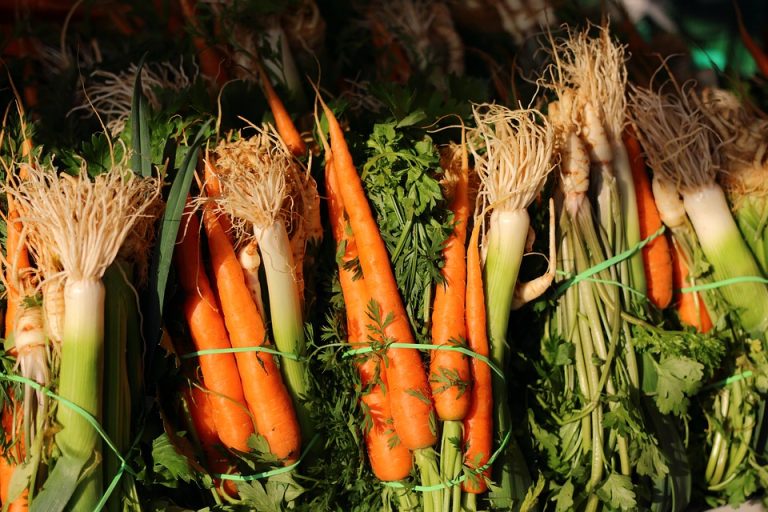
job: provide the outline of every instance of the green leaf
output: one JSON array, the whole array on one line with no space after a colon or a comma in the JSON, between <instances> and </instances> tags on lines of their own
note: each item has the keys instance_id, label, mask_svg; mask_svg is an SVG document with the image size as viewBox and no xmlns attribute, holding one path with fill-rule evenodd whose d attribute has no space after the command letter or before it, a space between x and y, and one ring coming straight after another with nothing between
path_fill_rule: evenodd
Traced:
<instances>
[{"instance_id":1,"label":"green leaf","mask_svg":"<svg viewBox=\"0 0 768 512\"><path fill-rule=\"evenodd\" d=\"M141 58L137 67L137 72L135 80L132 100L131 113L132 144L131 167L134 173L139 174L144 177L148 177L152 176L151 143L148 119L148 103L143 93L141 78L142 71L146 55Z\"/></svg>"},{"instance_id":2,"label":"green leaf","mask_svg":"<svg viewBox=\"0 0 768 512\"><path fill-rule=\"evenodd\" d=\"M636 507L636 497L631 480L628 476L620 475L616 473L612 473L598 489L597 494L599 498L613 509L630 510Z\"/></svg>"},{"instance_id":3,"label":"green leaf","mask_svg":"<svg viewBox=\"0 0 768 512\"><path fill-rule=\"evenodd\" d=\"M396 128L400 128L409 127L414 125L426 119L426 115L422 110L418 110L409 114L402 119L396 124Z\"/></svg>"},{"instance_id":4,"label":"green leaf","mask_svg":"<svg viewBox=\"0 0 768 512\"><path fill-rule=\"evenodd\" d=\"M160 337L163 311L167 283L177 236L185 203L191 186L198 158L199 149L206 134L211 121L207 121L198 131L184 158L172 185L160 225L157 244L154 251L150 268L149 294L145 316L146 326L146 336L150 352L150 361Z\"/></svg>"},{"instance_id":5,"label":"green leaf","mask_svg":"<svg viewBox=\"0 0 768 512\"><path fill-rule=\"evenodd\" d=\"M271 496L264 485L259 481L254 481L250 482L240 482L237 487L240 497L244 505L250 506L253 510L257 510L265 512L281 512L280 499L276 500L274 496Z\"/></svg>"},{"instance_id":6,"label":"green leaf","mask_svg":"<svg viewBox=\"0 0 768 512\"><path fill-rule=\"evenodd\" d=\"M559 490L553 499L556 503L556 512L565 512L573 510L574 501L573 500L574 486L570 478Z\"/></svg>"},{"instance_id":7,"label":"green leaf","mask_svg":"<svg viewBox=\"0 0 768 512\"><path fill-rule=\"evenodd\" d=\"M191 482L194 478L194 472L185 456L178 452L176 448L170 440L167 434L164 433L153 441L152 446L153 471L162 478L159 478L168 484L181 480L185 482Z\"/></svg>"},{"instance_id":8,"label":"green leaf","mask_svg":"<svg viewBox=\"0 0 768 512\"><path fill-rule=\"evenodd\" d=\"M685 413L688 403L688 397L695 393L700 386L703 375L703 366L698 362L688 358L680 357L670 357L663 360L657 367L657 375L656 402L662 414L673 413L680 416Z\"/></svg>"}]
</instances>

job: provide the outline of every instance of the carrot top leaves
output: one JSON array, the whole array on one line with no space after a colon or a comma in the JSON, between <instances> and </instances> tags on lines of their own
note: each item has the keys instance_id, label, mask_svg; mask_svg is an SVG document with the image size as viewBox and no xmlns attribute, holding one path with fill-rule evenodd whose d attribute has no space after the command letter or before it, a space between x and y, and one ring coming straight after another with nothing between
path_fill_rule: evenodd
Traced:
<instances>
[{"instance_id":1,"label":"carrot top leaves","mask_svg":"<svg viewBox=\"0 0 768 512\"><path fill-rule=\"evenodd\" d=\"M440 156L431 138L420 129L407 125L423 120L425 116L415 112L398 121L393 120L375 125L366 143L367 160L362 167L362 180L376 216L377 222L391 259L395 276L414 330L420 339L429 335L425 327L429 323L432 286L441 281L442 249L453 228L453 220L440 187Z\"/></svg>"}]
</instances>

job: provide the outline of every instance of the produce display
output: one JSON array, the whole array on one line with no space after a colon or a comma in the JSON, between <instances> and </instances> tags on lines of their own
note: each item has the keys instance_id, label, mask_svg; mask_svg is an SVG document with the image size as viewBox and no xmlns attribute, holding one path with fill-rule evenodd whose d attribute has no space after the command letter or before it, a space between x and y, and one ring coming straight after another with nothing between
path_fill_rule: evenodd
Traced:
<instances>
[{"instance_id":1,"label":"produce display","mask_svg":"<svg viewBox=\"0 0 768 512\"><path fill-rule=\"evenodd\" d=\"M727 3L738 51L721 66L670 18L655 2L553 2L546 0L383 0L353 2L324 0L0 0L0 281L3 343L0 349L0 503L3 511L425 511L682 511L768 500L768 57L747 2Z\"/></svg>"}]
</instances>

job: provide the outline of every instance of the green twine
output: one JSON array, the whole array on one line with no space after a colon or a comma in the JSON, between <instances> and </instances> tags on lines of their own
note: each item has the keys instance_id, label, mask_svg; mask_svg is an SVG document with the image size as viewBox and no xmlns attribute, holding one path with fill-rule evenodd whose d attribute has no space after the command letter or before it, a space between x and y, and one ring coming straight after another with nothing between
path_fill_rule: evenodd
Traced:
<instances>
[{"instance_id":1,"label":"green twine","mask_svg":"<svg viewBox=\"0 0 768 512\"><path fill-rule=\"evenodd\" d=\"M425 344L393 342L386 344L384 348L428 350L436 351L443 350L459 352L470 357L473 357L485 363L505 382L505 376L502 370L487 357L472 351L464 347L452 345L431 345ZM457 478L429 486L425 486L417 485L413 486L397 482L383 482L384 486L396 488L407 488L419 492L430 492L452 487L463 482L468 478L467 473ZM512 433L508 431L496 451L492 454L487 463L480 467L472 470L470 474L475 475L479 474L490 468L493 463L503 451L509 441ZM349 350L344 353L343 358L348 358L353 356L373 352L376 348L369 346L356 349Z\"/></svg>"},{"instance_id":2,"label":"green twine","mask_svg":"<svg viewBox=\"0 0 768 512\"><path fill-rule=\"evenodd\" d=\"M268 347L260 346L251 346L247 347L234 347L211 349L206 349L188 353L180 356L181 359L190 359L196 357L207 355L250 352L262 352L298 361L306 361L307 358L294 353L286 352L282 352Z\"/></svg>"},{"instance_id":3,"label":"green twine","mask_svg":"<svg viewBox=\"0 0 768 512\"><path fill-rule=\"evenodd\" d=\"M758 276L738 276L735 277L713 282L696 285L680 289L680 293L686 293L710 290L730 285L744 283L755 283L768 284L768 279Z\"/></svg>"},{"instance_id":4,"label":"green twine","mask_svg":"<svg viewBox=\"0 0 768 512\"><path fill-rule=\"evenodd\" d=\"M753 371L749 370L733 375L720 381L715 382L706 386L704 389L723 388L731 385L742 380L748 379L754 375Z\"/></svg>"},{"instance_id":5,"label":"green twine","mask_svg":"<svg viewBox=\"0 0 768 512\"><path fill-rule=\"evenodd\" d=\"M111 495L117 487L124 473L137 477L134 470L130 468L127 461L119 451L96 418L82 407L50 390L33 380L17 375L10 375L0 371L0 380L11 381L27 385L38 391L42 392L47 396L56 400L73 410L84 418L97 432L104 442L121 463L118 472L110 482L100 500L97 504L94 512L100 512L106 505ZM309 443L297 461L291 465L252 475L241 475L213 474L214 478L225 480L245 482L262 479L288 472L296 468L303 460L320 437L315 435ZM133 453L141 437L139 434L132 444L128 452ZM191 358L196 354L186 354Z\"/></svg>"},{"instance_id":6,"label":"green twine","mask_svg":"<svg viewBox=\"0 0 768 512\"><path fill-rule=\"evenodd\" d=\"M418 485L412 486L398 482L383 482L384 486L396 488L407 488L419 492L429 492L441 490L447 488L452 487L463 482L468 478L467 473L457 478L429 486L424 486ZM479 474L489 469L505 448L511 437L511 431L508 431L497 449L483 466L473 469L470 474L475 475Z\"/></svg>"},{"instance_id":7,"label":"green twine","mask_svg":"<svg viewBox=\"0 0 768 512\"><path fill-rule=\"evenodd\" d=\"M94 428L105 443L118 459L121 463L120 468L117 473L108 486L106 491L97 505L95 512L100 512L106 504L110 496L118 484L124 473L127 473L135 477L135 472L129 467L127 462L106 433L96 418L80 406L73 402L55 393L33 380L17 375L10 375L0 371L0 380L11 381L27 385L51 398L56 400L73 410L84 418ZM130 454L136 446L137 438L134 442L129 452Z\"/></svg>"},{"instance_id":8,"label":"green twine","mask_svg":"<svg viewBox=\"0 0 768 512\"><path fill-rule=\"evenodd\" d=\"M295 463L290 465L263 472L253 475L248 475L216 474L212 475L218 479L239 482L247 482L267 478L289 472L297 468L311 450L314 445L319 440L319 436L317 433L310 441Z\"/></svg>"},{"instance_id":9,"label":"green twine","mask_svg":"<svg viewBox=\"0 0 768 512\"><path fill-rule=\"evenodd\" d=\"M505 379L504 372L487 357L472 351L464 347L452 345L434 345L411 343L406 343L394 342L386 344L383 348L428 350L439 351L452 351L459 352L470 357L473 357L485 363L503 380ZM357 355L370 353L378 349L370 346L369 346L346 351L342 358L348 358Z\"/></svg>"},{"instance_id":10,"label":"green twine","mask_svg":"<svg viewBox=\"0 0 768 512\"><path fill-rule=\"evenodd\" d=\"M598 273L609 268L614 265L632 257L650 242L665 232L666 228L663 224L657 231L641 241L631 248L608 259L586 270L567 279L559 285L554 295L558 297L564 293L568 288L580 282L585 280Z\"/></svg>"}]
</instances>

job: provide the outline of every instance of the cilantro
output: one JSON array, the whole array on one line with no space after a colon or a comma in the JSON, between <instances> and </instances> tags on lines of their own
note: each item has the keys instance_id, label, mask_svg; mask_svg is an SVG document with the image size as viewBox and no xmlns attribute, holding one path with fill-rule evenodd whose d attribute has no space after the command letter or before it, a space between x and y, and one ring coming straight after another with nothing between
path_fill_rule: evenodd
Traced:
<instances>
[{"instance_id":1,"label":"cilantro","mask_svg":"<svg viewBox=\"0 0 768 512\"><path fill-rule=\"evenodd\" d=\"M631 480L629 477L615 473L612 473L596 491L599 498L609 506L612 510L630 510L636 508L636 497Z\"/></svg>"},{"instance_id":2,"label":"cilantro","mask_svg":"<svg viewBox=\"0 0 768 512\"><path fill-rule=\"evenodd\" d=\"M153 469L157 481L161 482L165 485L171 487L178 485L178 481L181 480L188 483L194 479L194 474L187 458L178 451L171 441L167 434L164 433L152 441L152 451Z\"/></svg>"},{"instance_id":3,"label":"cilantro","mask_svg":"<svg viewBox=\"0 0 768 512\"><path fill-rule=\"evenodd\" d=\"M687 396L691 396L699 389L703 375L703 365L689 358L673 357L664 358L656 367L657 381L655 399L660 412L664 414L672 413L676 415L684 414L688 405L688 400Z\"/></svg>"}]
</instances>

